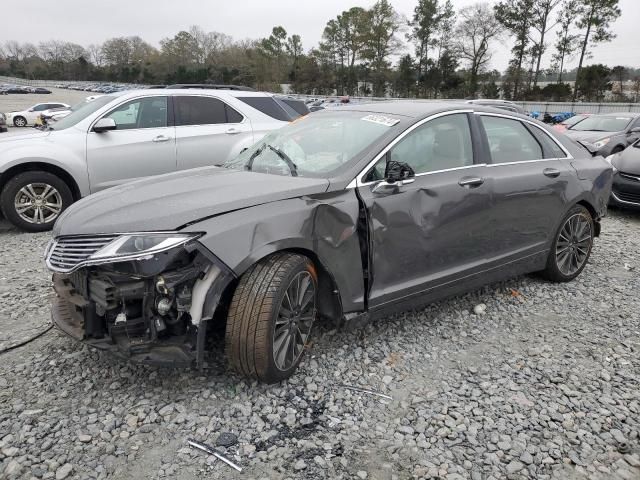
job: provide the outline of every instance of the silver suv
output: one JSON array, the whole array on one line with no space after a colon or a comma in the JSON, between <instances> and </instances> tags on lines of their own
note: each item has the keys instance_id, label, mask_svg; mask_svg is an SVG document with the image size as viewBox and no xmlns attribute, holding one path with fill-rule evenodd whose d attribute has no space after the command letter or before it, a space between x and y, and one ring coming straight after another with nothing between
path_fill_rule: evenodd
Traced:
<instances>
[{"instance_id":1,"label":"silver suv","mask_svg":"<svg viewBox=\"0 0 640 480\"><path fill-rule=\"evenodd\" d=\"M245 91L168 89L164 90L140 90L102 96L84 105L44 132L0 138L0 207L5 218L20 228L30 231L49 230L61 212L77 199L106 188L144 177L198 167L220 164L236 156L270 131L279 128L292 120L297 114L281 105L271 94Z\"/></svg>"}]
</instances>

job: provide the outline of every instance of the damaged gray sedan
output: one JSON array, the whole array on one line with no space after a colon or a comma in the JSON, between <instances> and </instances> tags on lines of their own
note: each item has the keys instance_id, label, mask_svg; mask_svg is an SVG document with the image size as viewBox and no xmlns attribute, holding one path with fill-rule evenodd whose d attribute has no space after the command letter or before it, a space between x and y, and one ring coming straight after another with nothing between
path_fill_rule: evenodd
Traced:
<instances>
[{"instance_id":1,"label":"damaged gray sedan","mask_svg":"<svg viewBox=\"0 0 640 480\"><path fill-rule=\"evenodd\" d=\"M341 322L357 321L424 304L518 274L539 271L553 281L571 281L585 268L611 189L612 167L600 157L593 158L582 146L526 117L476 105L448 103L397 102L349 107L313 114L274 132L227 164L150 178L97 193L71 206L57 221L46 256L57 295L52 308L53 322L63 331L89 345L134 361L169 366L203 366L210 331L217 326L225 331L225 351L229 364L243 375L271 383L285 379L295 371L310 341L314 323L331 319Z\"/></svg>"}]
</instances>

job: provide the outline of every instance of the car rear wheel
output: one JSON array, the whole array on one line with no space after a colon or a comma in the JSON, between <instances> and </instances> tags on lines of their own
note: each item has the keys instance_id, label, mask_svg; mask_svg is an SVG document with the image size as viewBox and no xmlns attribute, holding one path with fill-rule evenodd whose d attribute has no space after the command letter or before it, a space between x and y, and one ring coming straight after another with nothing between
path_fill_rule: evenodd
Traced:
<instances>
[{"instance_id":1,"label":"car rear wheel","mask_svg":"<svg viewBox=\"0 0 640 480\"><path fill-rule=\"evenodd\" d=\"M27 124L27 122L25 118L21 116L18 116L13 119L14 126L19 127L25 127Z\"/></svg>"},{"instance_id":2,"label":"car rear wheel","mask_svg":"<svg viewBox=\"0 0 640 480\"><path fill-rule=\"evenodd\" d=\"M6 219L16 226L24 230L34 232L50 230L58 217L74 200L70 189L66 183L58 177L51 173L42 171L27 171L19 174L10 179L5 185L0 196L0 206Z\"/></svg>"},{"instance_id":3,"label":"car rear wheel","mask_svg":"<svg viewBox=\"0 0 640 480\"><path fill-rule=\"evenodd\" d=\"M590 213L586 208L580 205L575 205L564 218L554 240L547 262L546 268L542 273L544 277L552 281L561 282L571 281L579 275L585 267L589 258L592 249L594 237L594 223Z\"/></svg>"},{"instance_id":4,"label":"car rear wheel","mask_svg":"<svg viewBox=\"0 0 640 480\"><path fill-rule=\"evenodd\" d=\"M242 276L233 296L227 319L225 343L226 356L231 367L243 375L268 383L275 383L291 376L301 361L305 348L309 341L316 315L317 275L312 262L305 256L289 253L279 253L266 258L253 266Z\"/></svg>"}]
</instances>

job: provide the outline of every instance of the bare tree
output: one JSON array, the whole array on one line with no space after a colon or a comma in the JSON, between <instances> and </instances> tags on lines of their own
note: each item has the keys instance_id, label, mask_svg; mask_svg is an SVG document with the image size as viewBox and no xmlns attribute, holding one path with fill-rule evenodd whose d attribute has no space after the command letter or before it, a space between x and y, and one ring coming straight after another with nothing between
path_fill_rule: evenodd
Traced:
<instances>
[{"instance_id":1,"label":"bare tree","mask_svg":"<svg viewBox=\"0 0 640 480\"><path fill-rule=\"evenodd\" d=\"M459 56L469 64L469 93L475 95L478 85L478 76L487 66L491 58L490 43L502 34L502 25L496 20L493 10L485 3L478 3L461 9L459 15L460 21L456 30L458 41L456 46Z\"/></svg>"},{"instance_id":2,"label":"bare tree","mask_svg":"<svg viewBox=\"0 0 640 480\"><path fill-rule=\"evenodd\" d=\"M104 57L102 48L102 45L98 44L90 44L87 48L87 52L89 57L88 59L94 66L101 67L104 63Z\"/></svg>"},{"instance_id":3,"label":"bare tree","mask_svg":"<svg viewBox=\"0 0 640 480\"><path fill-rule=\"evenodd\" d=\"M546 50L547 46L545 39L546 35L556 26L558 22L550 23L549 18L554 9L564 0L534 0L533 8L533 12L532 28L538 32L538 38L533 40L533 53L536 58L536 64L535 73L533 79L533 86L537 85L541 66L542 57Z\"/></svg>"}]
</instances>

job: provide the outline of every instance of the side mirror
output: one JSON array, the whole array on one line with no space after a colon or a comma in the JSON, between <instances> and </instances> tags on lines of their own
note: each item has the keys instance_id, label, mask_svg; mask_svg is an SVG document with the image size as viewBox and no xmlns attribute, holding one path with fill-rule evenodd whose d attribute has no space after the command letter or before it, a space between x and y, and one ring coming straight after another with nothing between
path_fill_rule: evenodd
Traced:
<instances>
[{"instance_id":1,"label":"side mirror","mask_svg":"<svg viewBox=\"0 0 640 480\"><path fill-rule=\"evenodd\" d=\"M403 182L414 177L415 177L415 173L411 166L404 162L393 161L389 161L387 164L385 174L385 178L388 183Z\"/></svg>"},{"instance_id":2,"label":"side mirror","mask_svg":"<svg viewBox=\"0 0 640 480\"><path fill-rule=\"evenodd\" d=\"M112 118L102 118L94 124L93 131L97 133L100 133L112 130L116 130L117 126L115 122Z\"/></svg>"},{"instance_id":3,"label":"side mirror","mask_svg":"<svg viewBox=\"0 0 640 480\"><path fill-rule=\"evenodd\" d=\"M634 127L627 133L632 134L640 134L640 127Z\"/></svg>"}]
</instances>

